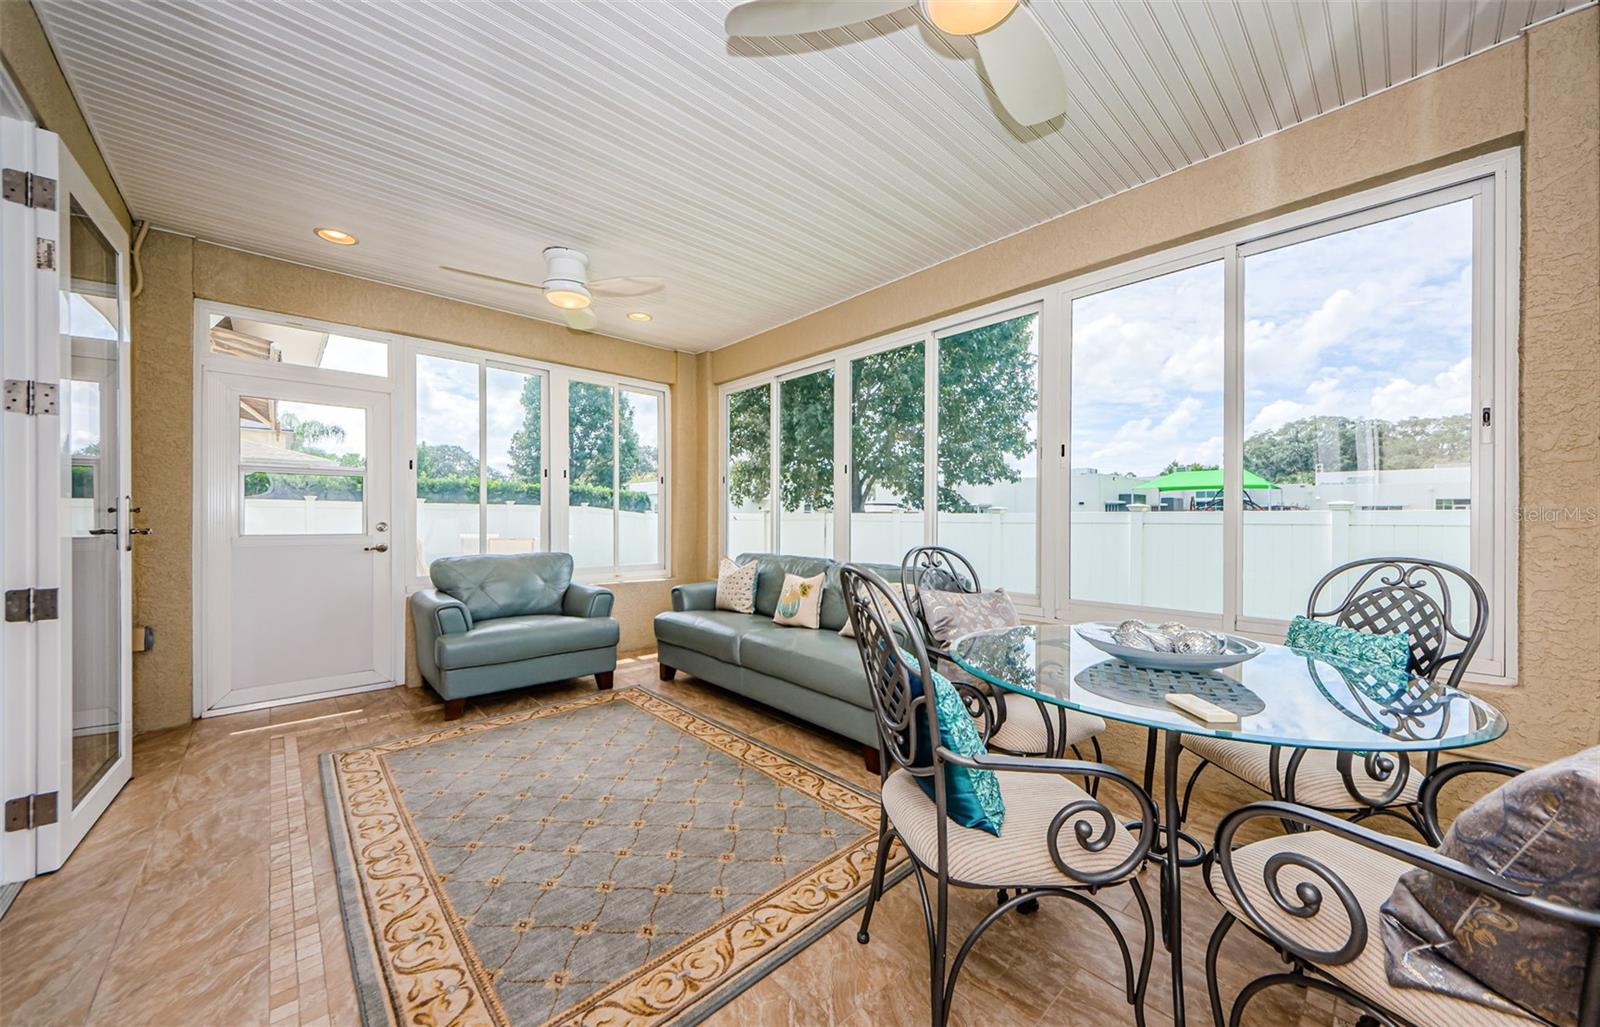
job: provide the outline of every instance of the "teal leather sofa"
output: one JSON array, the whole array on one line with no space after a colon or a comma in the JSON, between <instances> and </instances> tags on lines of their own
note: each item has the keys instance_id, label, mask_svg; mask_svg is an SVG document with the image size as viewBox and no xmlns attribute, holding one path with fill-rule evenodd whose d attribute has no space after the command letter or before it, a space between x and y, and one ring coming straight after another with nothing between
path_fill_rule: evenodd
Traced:
<instances>
[{"instance_id":1,"label":"teal leather sofa","mask_svg":"<svg viewBox=\"0 0 1600 1027\"><path fill-rule=\"evenodd\" d=\"M447 720L462 716L467 698L537 684L593 674L601 690L612 688L619 634L619 623L610 616L614 598L611 591L572 582L573 558L565 553L471 555L436 559L429 568L434 588L417 591L410 597L418 665L422 675L446 702Z\"/></svg>"},{"instance_id":2,"label":"teal leather sofa","mask_svg":"<svg viewBox=\"0 0 1600 1027\"><path fill-rule=\"evenodd\" d=\"M840 563L826 559L768 554L740 554L737 562L759 561L754 615L715 609L716 581L688 584L672 589L672 610L657 615L654 622L661 680L672 680L677 669L859 742L869 759L877 757L877 732L863 667L854 639L837 634L847 617L839 576ZM825 573L819 630L777 625L772 621L785 573L809 576ZM867 564L891 581L899 581L899 566Z\"/></svg>"}]
</instances>

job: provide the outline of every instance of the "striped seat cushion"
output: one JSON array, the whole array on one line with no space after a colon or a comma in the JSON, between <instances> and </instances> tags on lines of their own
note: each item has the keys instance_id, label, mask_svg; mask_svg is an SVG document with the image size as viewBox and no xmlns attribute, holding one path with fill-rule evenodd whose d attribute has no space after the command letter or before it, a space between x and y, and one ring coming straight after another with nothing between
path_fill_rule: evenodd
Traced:
<instances>
[{"instance_id":1,"label":"striped seat cushion","mask_svg":"<svg viewBox=\"0 0 1600 1027\"><path fill-rule=\"evenodd\" d=\"M1339 966L1317 966L1349 989L1413 1023L1457 1027L1524 1027L1539 1020L1431 991L1414 988L1396 988L1389 985L1379 909L1410 864L1321 830L1269 838L1234 850L1233 861L1239 887L1267 924L1305 947L1325 951L1340 948L1349 936L1349 918L1333 890L1304 867L1285 865L1277 876L1280 892L1292 898L1300 882L1316 885L1324 897L1314 916L1300 919L1280 910L1266 889L1265 872L1266 861L1279 852L1293 852L1308 856L1332 870L1350 889L1364 915L1368 931L1367 943L1353 961ZM1249 927L1251 919L1228 888L1218 863L1210 868L1210 883L1221 904Z\"/></svg>"},{"instance_id":2,"label":"striped seat cushion","mask_svg":"<svg viewBox=\"0 0 1600 1027\"><path fill-rule=\"evenodd\" d=\"M990 750L999 750L1018 755L1048 755L1045 721L1037 702L1024 696L1011 696L1006 699L1007 717L988 742ZM1059 740L1061 748L1084 742L1107 729L1105 722L1098 717L1069 710L1066 714L1064 742ZM1056 709L1047 710L1054 731L1060 731Z\"/></svg>"},{"instance_id":3,"label":"striped seat cushion","mask_svg":"<svg viewBox=\"0 0 1600 1027\"><path fill-rule=\"evenodd\" d=\"M1292 801L1321 810L1351 812L1368 807L1351 795L1338 769L1336 751L1307 750L1293 777ZM1201 736L1186 736L1183 743L1185 748L1263 791L1272 794L1270 745ZM1364 758L1353 754L1351 767L1352 777L1362 794L1373 800L1379 799L1388 791L1389 783L1373 780L1366 774ZM1413 765L1395 804L1415 803L1424 775L1421 770ZM1287 780L1289 764L1295 750L1284 746L1279 755L1279 774ZM1282 794L1287 798L1291 796L1285 779Z\"/></svg>"},{"instance_id":4,"label":"striped seat cushion","mask_svg":"<svg viewBox=\"0 0 1600 1027\"><path fill-rule=\"evenodd\" d=\"M948 853L951 878L964 884L983 887L1074 886L1079 883L1061 872L1050 857L1047 838L1053 817L1072 802L1093 800L1078 784L1058 774L998 771L997 776L1005 806L1004 826L999 836L948 822ZM933 800L921 788L910 773L896 769L883 784L882 803L891 823L917 859L928 866L937 867L937 811ZM1099 817L1085 813L1064 824L1057 838L1063 859L1079 873L1097 873L1110 870L1126 860L1137 844L1134 835L1116 824L1110 844L1099 852L1087 852L1076 845L1073 822L1087 820L1093 837L1099 837L1103 826Z\"/></svg>"}]
</instances>

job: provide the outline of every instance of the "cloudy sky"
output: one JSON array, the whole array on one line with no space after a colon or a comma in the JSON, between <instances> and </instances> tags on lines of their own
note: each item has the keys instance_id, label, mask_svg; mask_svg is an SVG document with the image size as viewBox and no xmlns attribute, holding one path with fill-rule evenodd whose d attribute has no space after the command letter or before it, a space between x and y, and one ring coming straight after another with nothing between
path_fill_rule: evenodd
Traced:
<instances>
[{"instance_id":1,"label":"cloudy sky","mask_svg":"<svg viewBox=\"0 0 1600 1027\"><path fill-rule=\"evenodd\" d=\"M1247 435L1318 413L1389 419L1467 413L1471 403L1471 202L1460 202L1249 257L1245 262L1245 418ZM1170 461L1220 463L1223 431L1223 273L1219 261L1076 300L1073 310L1073 465L1154 476Z\"/></svg>"}]
</instances>

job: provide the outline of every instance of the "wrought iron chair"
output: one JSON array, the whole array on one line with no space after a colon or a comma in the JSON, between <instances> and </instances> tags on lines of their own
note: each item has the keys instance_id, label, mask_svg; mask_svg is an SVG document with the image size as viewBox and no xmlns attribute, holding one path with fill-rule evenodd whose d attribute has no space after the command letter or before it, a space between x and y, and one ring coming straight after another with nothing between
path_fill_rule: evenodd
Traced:
<instances>
[{"instance_id":1,"label":"wrought iron chair","mask_svg":"<svg viewBox=\"0 0 1600 1027\"><path fill-rule=\"evenodd\" d=\"M1323 991L1344 999L1364 1012L1363 1021L1401 1025L1526 1025L1546 1022L1531 1014L1521 1016L1434 991L1389 985L1383 943L1377 936L1379 908L1394 890L1402 874L1419 867L1479 891L1488 909L1516 908L1584 929L1589 939L1577 1024L1581 1027L1600 1027L1600 912L1535 898L1525 886L1444 856L1433 850L1299 805L1270 800L1244 806L1220 821L1205 883L1225 910L1206 951L1206 971L1212 1015L1217 1027L1225 1023L1216 970L1222 941L1239 920L1274 947L1291 967L1288 971L1266 975L1247 984L1235 997L1226 1024L1237 1027L1250 1002L1264 991L1283 983ZM1479 760L1453 761L1427 777L1419 792L1420 821L1432 847L1442 838L1436 809L1440 790L1453 779L1472 772L1516 776L1520 768ZM1303 830L1234 848L1234 837L1245 824L1260 817L1296 822Z\"/></svg>"},{"instance_id":2,"label":"wrought iron chair","mask_svg":"<svg viewBox=\"0 0 1600 1027\"><path fill-rule=\"evenodd\" d=\"M930 656L941 671L954 681L959 678L975 686L975 691L964 691L962 695L972 697L969 707L977 719L993 722L990 748L1018 756L1064 756L1069 749L1075 758L1083 758L1079 746L1087 742L1097 763L1103 758L1097 735L1107 727L1101 718L1017 696L1008 696L966 674L954 662L934 634L923 606L927 590L975 594L983 591L976 570L962 554L945 546L927 545L908 550L901 567L901 585L905 601Z\"/></svg>"},{"instance_id":3,"label":"wrought iron chair","mask_svg":"<svg viewBox=\"0 0 1600 1027\"><path fill-rule=\"evenodd\" d=\"M1126 998L1141 1026L1154 938L1150 909L1136 878L1155 835L1155 810L1147 794L1129 777L1107 765L1076 760L1034 759L1003 755L962 756L940 746L939 714L933 699L933 662L905 604L890 585L869 569L848 563L841 569L841 583L874 706L880 750L882 806L876 863L857 941L867 944L872 913L884 890L884 870L892 842L897 840L909 855L921 900L929 944L931 1021L937 1027L947 1024L958 976L973 947L988 928L1013 909L1042 897L1065 898L1091 909L1112 932L1124 960ZM946 768L948 764L995 771L1007 810L1001 835L958 826L947 817ZM950 887L1015 890L1013 896L988 913L962 941L953 959L948 961ZM1133 892L1144 919L1145 935L1137 969L1125 936L1092 896L1098 889L1126 884ZM1126 790L1140 817L1124 826L1107 806L1074 781L1085 776ZM933 797L929 797L917 779L932 779ZM904 631L905 659L895 625Z\"/></svg>"},{"instance_id":4,"label":"wrought iron chair","mask_svg":"<svg viewBox=\"0 0 1600 1027\"><path fill-rule=\"evenodd\" d=\"M1403 693L1382 704L1384 708L1346 711L1391 733L1406 733L1408 720L1419 721L1435 709L1434 700L1446 688L1456 688L1486 634L1489 610L1486 592L1471 574L1453 566L1424 558L1383 557L1353 561L1332 569L1313 587L1306 616L1371 633L1403 633L1409 638L1411 683ZM1201 758L1187 782L1183 806L1185 815L1196 783L1207 766L1215 765L1280 800L1347 817L1354 822L1379 814L1398 818L1427 838L1419 801L1420 779L1405 754L1397 752L1337 753L1223 739L1193 737L1184 746ZM1453 588L1469 597L1468 621L1464 631L1455 621ZM1435 750L1426 757L1426 773L1437 769L1439 754ZM1348 589L1335 584L1347 573L1355 576ZM1325 591L1338 598L1325 601Z\"/></svg>"}]
</instances>

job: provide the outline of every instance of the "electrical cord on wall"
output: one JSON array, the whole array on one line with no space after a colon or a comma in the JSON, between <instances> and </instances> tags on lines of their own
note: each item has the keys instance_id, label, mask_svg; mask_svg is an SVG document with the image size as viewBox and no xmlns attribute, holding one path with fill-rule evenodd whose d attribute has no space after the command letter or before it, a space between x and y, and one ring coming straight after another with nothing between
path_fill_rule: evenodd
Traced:
<instances>
[{"instance_id":1,"label":"electrical cord on wall","mask_svg":"<svg viewBox=\"0 0 1600 1027\"><path fill-rule=\"evenodd\" d=\"M143 279L140 253L143 242L149 229L149 221L141 221L136 224L130 256L132 268L133 281L130 295L131 299L136 298L140 295L143 285Z\"/></svg>"}]
</instances>

